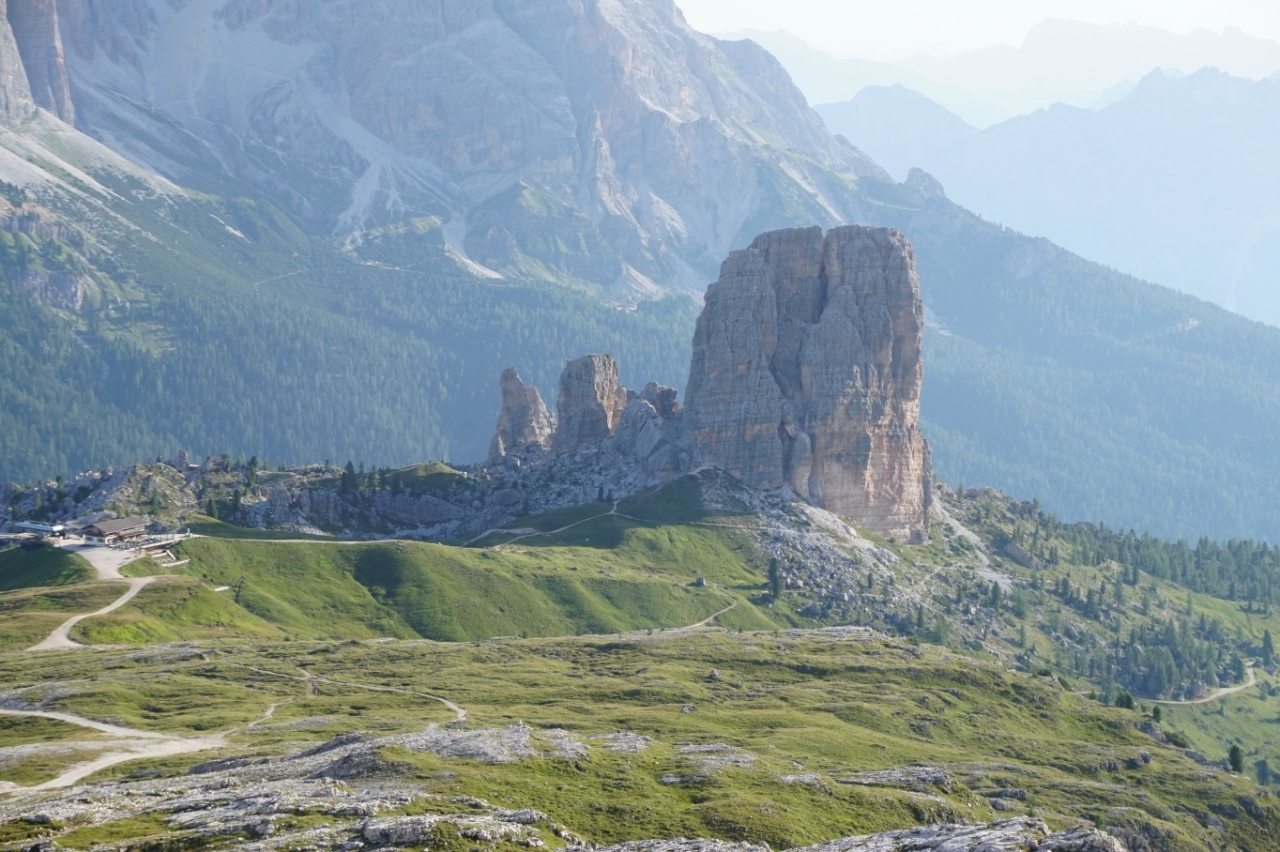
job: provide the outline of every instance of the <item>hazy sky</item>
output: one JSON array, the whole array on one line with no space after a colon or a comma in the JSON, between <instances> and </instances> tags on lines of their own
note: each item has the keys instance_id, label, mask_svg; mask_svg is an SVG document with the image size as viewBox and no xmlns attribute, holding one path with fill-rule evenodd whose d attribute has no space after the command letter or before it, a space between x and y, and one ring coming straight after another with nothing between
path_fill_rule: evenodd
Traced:
<instances>
[{"instance_id":1,"label":"hazy sky","mask_svg":"<svg viewBox=\"0 0 1280 852\"><path fill-rule=\"evenodd\" d=\"M790 31L817 47L836 53L867 58L900 58L922 52L956 51L1000 44L1019 45L1030 26L1046 18L1060 18L1104 24L1134 21L1184 34L1197 27L1219 32L1226 26L1238 27L1250 35L1280 41L1280 0L676 0L692 26L705 32L730 32L746 28Z\"/></svg>"}]
</instances>

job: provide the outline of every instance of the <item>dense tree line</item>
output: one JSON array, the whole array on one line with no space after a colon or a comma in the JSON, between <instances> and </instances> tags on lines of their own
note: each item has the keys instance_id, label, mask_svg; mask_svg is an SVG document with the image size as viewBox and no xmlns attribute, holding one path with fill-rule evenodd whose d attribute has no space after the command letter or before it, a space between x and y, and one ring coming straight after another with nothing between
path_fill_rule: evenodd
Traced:
<instances>
[{"instance_id":1,"label":"dense tree line","mask_svg":"<svg viewBox=\"0 0 1280 852\"><path fill-rule=\"evenodd\" d=\"M1139 586L1141 574L1173 582L1195 592L1263 607L1280 603L1280 547L1252 539L1235 539L1221 543L1202 536L1193 546L1185 540L1167 541L1146 533L1110 529L1106 524L1084 523L1068 524L1040 510L1037 502L1016 504L1021 515L1032 522L1031 531L1018 534L1019 542L1048 563L1068 562L1096 566L1110 561L1122 567L1121 581L1132 587Z\"/></svg>"},{"instance_id":2,"label":"dense tree line","mask_svg":"<svg viewBox=\"0 0 1280 852\"><path fill-rule=\"evenodd\" d=\"M440 267L411 275L334 260L317 264L288 292L225 286L176 287L122 304L103 301L87 305L81 329L3 283L0 288L0 479L23 481L115 463L127 463L185 447L196 453L266 453L273 458L298 462L329 457L379 458L400 465L435 457L471 462L484 454L499 406L497 380L503 366L515 365L553 400L558 374L565 359L603 350L618 357L628 381L682 382L695 307L689 299L674 299L623 312L589 296L561 289L487 285Z\"/></svg>"}]
</instances>

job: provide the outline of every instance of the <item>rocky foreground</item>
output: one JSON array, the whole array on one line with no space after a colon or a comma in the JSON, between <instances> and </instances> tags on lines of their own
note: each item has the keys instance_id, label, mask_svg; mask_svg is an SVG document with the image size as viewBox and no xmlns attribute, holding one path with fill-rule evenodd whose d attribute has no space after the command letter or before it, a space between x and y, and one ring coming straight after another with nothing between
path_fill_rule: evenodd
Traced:
<instances>
[{"instance_id":1,"label":"rocky foreground","mask_svg":"<svg viewBox=\"0 0 1280 852\"><path fill-rule=\"evenodd\" d=\"M420 733L377 739L359 734L343 735L321 746L280 758L231 757L198 764L174 778L140 778L78 787L59 793L19 791L0 804L0 825L29 826L28 841L14 848L44 852L58 849L57 836L69 825L99 825L144 817L159 818L182 844L248 838L235 847L248 852L458 848L489 850L504 842L535 849L550 846L587 850L599 849L537 809L506 809L474 797L433 795L397 778L397 768L378 755L382 747L393 746L493 764L509 763L540 753L572 758L592 747L630 754L648 747L650 738L632 734L612 734L584 743L565 731L545 731L535 738L525 726L469 731L432 727ZM1088 826L1054 832L1038 817L1022 817L985 824L943 824L835 840L803 848L803 852L1129 852L1120 840ZM769 845L682 838L634 841L602 848L610 852L769 852ZM711 773L735 755L699 751L688 758ZM98 851L133 848L126 843L94 846ZM852 779L845 783L880 783L872 779Z\"/></svg>"}]
</instances>

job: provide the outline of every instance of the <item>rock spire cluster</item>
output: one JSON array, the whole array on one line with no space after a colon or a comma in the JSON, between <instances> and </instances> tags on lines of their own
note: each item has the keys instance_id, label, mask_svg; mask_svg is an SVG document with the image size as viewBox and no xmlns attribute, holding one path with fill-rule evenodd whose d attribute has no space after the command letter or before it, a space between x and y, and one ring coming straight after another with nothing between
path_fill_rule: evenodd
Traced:
<instances>
[{"instance_id":1,"label":"rock spire cluster","mask_svg":"<svg viewBox=\"0 0 1280 852\"><path fill-rule=\"evenodd\" d=\"M568 362L559 384L556 418L552 419L534 389L526 389L512 368L502 374L503 406L490 460L493 464L526 447L562 455L599 442L612 442L616 451L635 460L655 482L701 467L720 468L754 489L790 488L801 498L877 532L919 542L927 535L932 472L928 447L919 426L923 313L912 247L901 232L848 225L824 233L819 227L768 232L724 261L719 280L710 286L696 329L684 410L677 408L675 390L651 385L638 395L619 385L617 363L608 355L593 355Z\"/></svg>"}]
</instances>

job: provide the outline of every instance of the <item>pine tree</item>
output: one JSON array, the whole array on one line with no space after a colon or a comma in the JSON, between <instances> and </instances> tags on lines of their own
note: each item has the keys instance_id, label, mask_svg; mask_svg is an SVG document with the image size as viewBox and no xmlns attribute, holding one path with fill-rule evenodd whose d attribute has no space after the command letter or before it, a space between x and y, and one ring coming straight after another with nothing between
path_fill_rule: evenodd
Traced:
<instances>
[{"instance_id":1,"label":"pine tree","mask_svg":"<svg viewBox=\"0 0 1280 852\"><path fill-rule=\"evenodd\" d=\"M1232 771L1238 774L1243 772L1243 768L1244 756L1243 751L1239 745L1234 744L1230 747L1228 759Z\"/></svg>"},{"instance_id":2,"label":"pine tree","mask_svg":"<svg viewBox=\"0 0 1280 852\"><path fill-rule=\"evenodd\" d=\"M1265 666L1270 666L1274 659L1275 651L1272 636L1269 630L1265 630L1262 642L1262 661Z\"/></svg>"}]
</instances>

